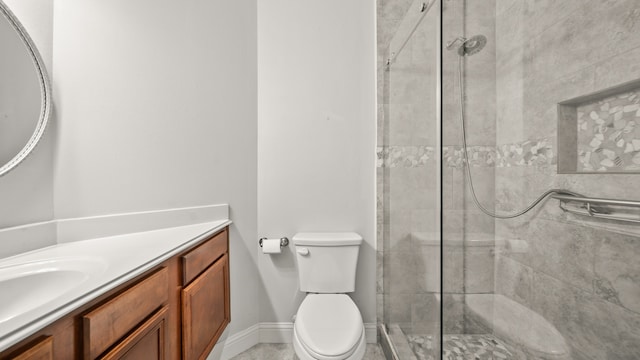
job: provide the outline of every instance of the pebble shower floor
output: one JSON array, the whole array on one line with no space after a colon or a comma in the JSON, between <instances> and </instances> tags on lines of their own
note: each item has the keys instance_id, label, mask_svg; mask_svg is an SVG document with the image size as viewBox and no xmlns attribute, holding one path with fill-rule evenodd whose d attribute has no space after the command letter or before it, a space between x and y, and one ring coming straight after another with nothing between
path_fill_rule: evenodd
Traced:
<instances>
[{"instance_id":1,"label":"pebble shower floor","mask_svg":"<svg viewBox=\"0 0 640 360\"><path fill-rule=\"evenodd\" d=\"M508 360L515 359L514 355L510 352L504 344L492 335L444 335L443 343L444 349L443 360L496 360L500 359ZM434 345L434 340L432 336L408 335L407 338L412 349L418 360L435 360L436 347Z\"/></svg>"}]
</instances>

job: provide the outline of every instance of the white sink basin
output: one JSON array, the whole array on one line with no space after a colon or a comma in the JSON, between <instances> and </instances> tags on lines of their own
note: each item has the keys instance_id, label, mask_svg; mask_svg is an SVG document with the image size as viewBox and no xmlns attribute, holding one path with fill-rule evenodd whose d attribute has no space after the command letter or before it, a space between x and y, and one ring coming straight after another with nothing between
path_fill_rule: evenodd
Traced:
<instances>
[{"instance_id":1,"label":"white sink basin","mask_svg":"<svg viewBox=\"0 0 640 360\"><path fill-rule=\"evenodd\" d=\"M29 311L49 303L79 286L96 275L103 273L108 264L103 259L92 257L73 257L71 258L57 258L0 267L0 327L6 322Z\"/></svg>"}]
</instances>

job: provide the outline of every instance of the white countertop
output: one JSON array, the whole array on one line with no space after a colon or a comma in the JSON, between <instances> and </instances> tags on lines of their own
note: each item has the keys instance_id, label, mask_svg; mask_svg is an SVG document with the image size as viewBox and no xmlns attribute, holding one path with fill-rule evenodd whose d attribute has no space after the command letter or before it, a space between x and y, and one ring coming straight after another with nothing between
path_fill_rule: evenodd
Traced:
<instances>
[{"instance_id":1,"label":"white countertop","mask_svg":"<svg viewBox=\"0 0 640 360\"><path fill-rule=\"evenodd\" d=\"M60 296L19 315L0 322L0 352L57 320L84 304L149 270L175 255L180 253L207 237L229 225L232 221L224 219L216 221L154 230L59 244L32 251L0 260L0 271L18 265L58 259L75 258L98 264L88 279ZM0 297L9 295L0 293Z\"/></svg>"}]
</instances>

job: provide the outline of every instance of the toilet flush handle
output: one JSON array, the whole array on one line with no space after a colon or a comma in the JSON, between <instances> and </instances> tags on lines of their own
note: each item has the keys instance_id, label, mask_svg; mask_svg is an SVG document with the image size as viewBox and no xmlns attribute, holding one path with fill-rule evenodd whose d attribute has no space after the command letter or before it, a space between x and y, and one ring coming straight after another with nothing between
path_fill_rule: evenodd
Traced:
<instances>
[{"instance_id":1,"label":"toilet flush handle","mask_svg":"<svg viewBox=\"0 0 640 360\"><path fill-rule=\"evenodd\" d=\"M307 256L309 253L309 249L307 248L297 248L297 253L303 256Z\"/></svg>"}]
</instances>

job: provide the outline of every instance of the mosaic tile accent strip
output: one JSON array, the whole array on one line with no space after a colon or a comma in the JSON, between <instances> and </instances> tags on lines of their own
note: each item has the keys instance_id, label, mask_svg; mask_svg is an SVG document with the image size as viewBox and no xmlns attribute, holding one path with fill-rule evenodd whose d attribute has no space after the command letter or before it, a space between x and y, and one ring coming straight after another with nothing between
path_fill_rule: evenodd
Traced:
<instances>
[{"instance_id":1,"label":"mosaic tile accent strip","mask_svg":"<svg viewBox=\"0 0 640 360\"><path fill-rule=\"evenodd\" d=\"M377 147L377 167L386 167L390 168L403 167L409 168L426 166L429 161L430 160L434 159L435 149L434 147L426 146L391 146L387 147Z\"/></svg>"},{"instance_id":2,"label":"mosaic tile accent strip","mask_svg":"<svg viewBox=\"0 0 640 360\"><path fill-rule=\"evenodd\" d=\"M494 360L498 359L511 360L516 360L517 358L503 343L494 336L490 334L485 334L481 335L445 335L443 339L444 352L443 356L443 360ZM408 335L407 337L414 353L419 360L433 360L435 352L434 340L432 336Z\"/></svg>"},{"instance_id":3,"label":"mosaic tile accent strip","mask_svg":"<svg viewBox=\"0 0 640 360\"><path fill-rule=\"evenodd\" d=\"M496 150L494 147L486 146L472 146L468 147L470 163L472 167L494 167L496 163ZM443 158L447 167L454 168L462 168L464 151L461 146L447 146L443 148Z\"/></svg>"},{"instance_id":4,"label":"mosaic tile accent strip","mask_svg":"<svg viewBox=\"0 0 640 360\"><path fill-rule=\"evenodd\" d=\"M551 139L526 140L522 143L501 145L497 147L489 146L468 146L471 167L501 167L555 165L557 160ZM402 167L410 168L415 167L432 166L436 151L435 147L425 146L390 146L377 148L377 167L387 167L391 168ZM446 167L461 169L463 164L463 150L461 146L444 146L443 151L443 157Z\"/></svg>"},{"instance_id":5,"label":"mosaic tile accent strip","mask_svg":"<svg viewBox=\"0 0 640 360\"><path fill-rule=\"evenodd\" d=\"M577 106L578 157L577 166L577 172L640 172L640 88L597 101Z\"/></svg>"},{"instance_id":6,"label":"mosaic tile accent strip","mask_svg":"<svg viewBox=\"0 0 640 360\"><path fill-rule=\"evenodd\" d=\"M553 140L544 138L546 139L530 140L515 144L508 144L502 145L497 148L497 167L528 166L555 165L557 160L553 146Z\"/></svg>"}]
</instances>

